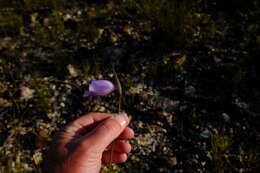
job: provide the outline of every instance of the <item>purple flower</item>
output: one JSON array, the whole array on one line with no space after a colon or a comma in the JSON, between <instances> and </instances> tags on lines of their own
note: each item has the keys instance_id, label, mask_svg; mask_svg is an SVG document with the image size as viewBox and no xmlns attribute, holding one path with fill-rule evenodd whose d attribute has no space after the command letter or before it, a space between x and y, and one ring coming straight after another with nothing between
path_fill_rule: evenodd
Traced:
<instances>
[{"instance_id":1,"label":"purple flower","mask_svg":"<svg viewBox=\"0 0 260 173\"><path fill-rule=\"evenodd\" d=\"M86 91L83 96L84 97L99 96L103 96L108 94L114 90L115 89L115 85L110 81L106 80L93 80L89 86L89 91Z\"/></svg>"}]
</instances>

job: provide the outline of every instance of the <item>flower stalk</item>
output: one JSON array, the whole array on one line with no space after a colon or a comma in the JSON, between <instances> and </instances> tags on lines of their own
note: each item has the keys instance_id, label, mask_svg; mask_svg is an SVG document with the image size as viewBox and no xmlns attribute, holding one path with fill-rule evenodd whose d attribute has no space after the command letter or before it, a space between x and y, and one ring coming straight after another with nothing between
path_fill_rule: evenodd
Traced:
<instances>
[{"instance_id":1,"label":"flower stalk","mask_svg":"<svg viewBox=\"0 0 260 173\"><path fill-rule=\"evenodd\" d=\"M122 97L122 87L119 79L116 72L115 71L113 67L113 71L115 79L117 89L119 94L118 103L118 113L121 113L121 109ZM111 151L109 164L111 167L112 169L112 161L114 149L114 142L112 142Z\"/></svg>"}]
</instances>

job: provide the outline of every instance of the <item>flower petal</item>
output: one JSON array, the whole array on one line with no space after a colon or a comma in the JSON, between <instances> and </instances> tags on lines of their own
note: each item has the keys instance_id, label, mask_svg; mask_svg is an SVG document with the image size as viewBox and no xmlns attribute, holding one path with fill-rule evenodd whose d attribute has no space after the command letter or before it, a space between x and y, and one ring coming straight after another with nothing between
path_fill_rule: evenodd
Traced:
<instances>
[{"instance_id":1,"label":"flower petal","mask_svg":"<svg viewBox=\"0 0 260 173\"><path fill-rule=\"evenodd\" d=\"M89 86L89 91L85 92L83 96L83 97L98 96L103 96L108 94L114 90L115 89L115 85L110 81L106 80L93 80Z\"/></svg>"}]
</instances>

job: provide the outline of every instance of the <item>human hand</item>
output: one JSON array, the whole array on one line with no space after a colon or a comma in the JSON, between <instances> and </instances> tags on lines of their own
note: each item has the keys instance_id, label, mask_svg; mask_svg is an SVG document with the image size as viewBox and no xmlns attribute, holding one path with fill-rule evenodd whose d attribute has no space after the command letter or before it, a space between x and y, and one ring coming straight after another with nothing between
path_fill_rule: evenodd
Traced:
<instances>
[{"instance_id":1,"label":"human hand","mask_svg":"<svg viewBox=\"0 0 260 173\"><path fill-rule=\"evenodd\" d=\"M112 163L120 163L125 162L127 158L127 154L131 149L131 145L123 139L130 139L134 137L134 133L132 129L127 127L129 123L129 119L127 116L114 114L100 113L90 113L79 118L66 126L55 135L53 142L46 157L44 165L45 172L52 173L98 173L100 170L103 164L109 163L111 151L111 144L114 140L114 148L112 156Z\"/></svg>"}]
</instances>

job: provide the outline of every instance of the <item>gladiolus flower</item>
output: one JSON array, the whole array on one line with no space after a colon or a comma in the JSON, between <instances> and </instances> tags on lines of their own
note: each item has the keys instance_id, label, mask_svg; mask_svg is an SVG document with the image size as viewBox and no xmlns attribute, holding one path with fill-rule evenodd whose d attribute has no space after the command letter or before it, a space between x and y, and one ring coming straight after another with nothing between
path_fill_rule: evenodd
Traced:
<instances>
[{"instance_id":1,"label":"gladiolus flower","mask_svg":"<svg viewBox=\"0 0 260 173\"><path fill-rule=\"evenodd\" d=\"M104 96L110 93L115 89L115 85L110 81L108 80L94 80L90 83L89 87L89 91L86 91L83 96L83 97L100 96Z\"/></svg>"}]
</instances>

